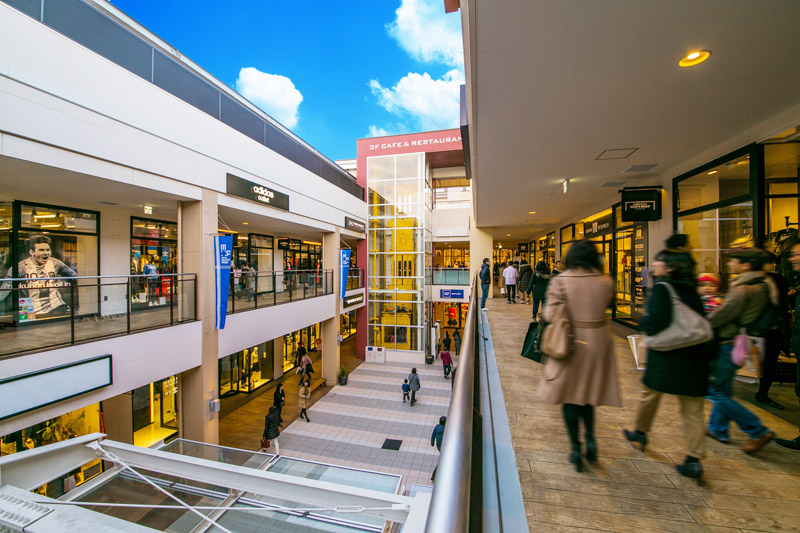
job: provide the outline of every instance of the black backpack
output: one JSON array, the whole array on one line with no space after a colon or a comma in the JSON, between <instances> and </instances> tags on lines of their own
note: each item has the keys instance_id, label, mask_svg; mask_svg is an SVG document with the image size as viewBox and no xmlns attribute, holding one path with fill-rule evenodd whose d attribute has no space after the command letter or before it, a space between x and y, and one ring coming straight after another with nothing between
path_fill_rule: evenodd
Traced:
<instances>
[{"instance_id":1,"label":"black backpack","mask_svg":"<svg viewBox=\"0 0 800 533\"><path fill-rule=\"evenodd\" d=\"M757 319L744 326L748 335L756 337L764 337L767 332L780 326L781 320L779 306L773 303L769 293L770 289L767 283L759 280L750 285L761 284L767 292L767 304Z\"/></svg>"}]
</instances>

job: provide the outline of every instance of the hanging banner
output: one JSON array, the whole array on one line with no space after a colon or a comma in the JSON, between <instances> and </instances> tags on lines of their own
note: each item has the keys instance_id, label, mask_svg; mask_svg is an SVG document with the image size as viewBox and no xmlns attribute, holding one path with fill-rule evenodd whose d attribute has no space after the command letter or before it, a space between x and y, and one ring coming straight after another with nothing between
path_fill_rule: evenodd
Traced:
<instances>
[{"instance_id":1,"label":"hanging banner","mask_svg":"<svg viewBox=\"0 0 800 533\"><path fill-rule=\"evenodd\" d=\"M214 236L215 279L216 309L216 320L215 325L216 329L224 329L225 325L229 291L233 241L233 235Z\"/></svg>"},{"instance_id":2,"label":"hanging banner","mask_svg":"<svg viewBox=\"0 0 800 533\"><path fill-rule=\"evenodd\" d=\"M340 299L345 297L349 270L351 251L350 249L344 250L340 250Z\"/></svg>"}]
</instances>

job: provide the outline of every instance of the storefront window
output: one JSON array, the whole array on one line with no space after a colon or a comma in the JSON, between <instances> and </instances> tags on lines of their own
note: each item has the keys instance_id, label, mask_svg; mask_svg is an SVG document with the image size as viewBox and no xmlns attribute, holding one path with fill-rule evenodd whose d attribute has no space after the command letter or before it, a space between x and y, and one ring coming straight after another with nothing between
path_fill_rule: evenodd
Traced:
<instances>
[{"instance_id":1,"label":"storefront window","mask_svg":"<svg viewBox=\"0 0 800 533\"><path fill-rule=\"evenodd\" d=\"M639 223L623 222L621 218L621 206L614 207L615 219L614 250L615 260L614 268L615 276L615 302L614 317L623 320L629 320L638 323L643 315L646 296L643 277L643 268L647 266L648 260L648 226L647 222ZM645 269L644 274L650 276Z\"/></svg>"},{"instance_id":2,"label":"storefront window","mask_svg":"<svg viewBox=\"0 0 800 533\"><path fill-rule=\"evenodd\" d=\"M28 323L69 316L73 312L78 316L98 314L100 296L98 288L90 283L82 284L79 288L67 279L79 276L97 276L99 271L98 213L93 211L81 211L57 206L13 202L13 207L20 222L19 228L11 228L10 242L14 242L10 264L12 276L23 278L53 278L52 281L32 281L20 283L19 288L29 288L10 303L16 307L18 323Z\"/></svg>"},{"instance_id":3,"label":"storefront window","mask_svg":"<svg viewBox=\"0 0 800 533\"><path fill-rule=\"evenodd\" d=\"M220 397L228 396L240 392L251 392L268 383L274 379L274 342L271 340L219 359L219 393Z\"/></svg>"},{"instance_id":4,"label":"storefront window","mask_svg":"<svg viewBox=\"0 0 800 533\"><path fill-rule=\"evenodd\" d=\"M677 199L678 213L733 199L750 195L750 166L749 155L743 155L702 171L678 182L677 189Z\"/></svg>"},{"instance_id":5,"label":"storefront window","mask_svg":"<svg viewBox=\"0 0 800 533\"><path fill-rule=\"evenodd\" d=\"M130 274L135 275L146 276L133 279L131 283L131 305L133 309L165 305L169 302L172 295L172 278L159 276L158 274L177 273L177 224L172 222L131 217L131 261Z\"/></svg>"},{"instance_id":6,"label":"storefront window","mask_svg":"<svg viewBox=\"0 0 800 533\"><path fill-rule=\"evenodd\" d=\"M297 351L301 341L309 354L318 351L318 339L320 339L321 328L321 324L315 324L306 328L284 335L283 350L283 370L286 372L294 368L298 363Z\"/></svg>"},{"instance_id":7,"label":"storefront window","mask_svg":"<svg viewBox=\"0 0 800 533\"><path fill-rule=\"evenodd\" d=\"M677 231L688 235L693 254L698 264L698 269L702 272L721 273L722 269L724 252L733 248L749 246L753 246L752 223L753 217L751 201L740 204L693 214L679 218Z\"/></svg>"},{"instance_id":8,"label":"storefront window","mask_svg":"<svg viewBox=\"0 0 800 533\"><path fill-rule=\"evenodd\" d=\"M178 435L178 405L179 379L177 375L132 390L132 412L134 439L134 444L143 447L149 447L161 441L166 441Z\"/></svg>"},{"instance_id":9,"label":"storefront window","mask_svg":"<svg viewBox=\"0 0 800 533\"><path fill-rule=\"evenodd\" d=\"M343 339L345 340L356 334L356 328L357 324L356 319L356 311L350 311L352 312L343 313L340 318L340 333Z\"/></svg>"},{"instance_id":10,"label":"storefront window","mask_svg":"<svg viewBox=\"0 0 800 533\"><path fill-rule=\"evenodd\" d=\"M764 248L778 256L778 272L788 279L792 279L792 268L788 261L788 251L798 241L798 223L800 219L798 200L798 168L800 168L800 143L790 141L789 143L769 144L764 146L765 174L766 237L764 241Z\"/></svg>"},{"instance_id":11,"label":"storefront window","mask_svg":"<svg viewBox=\"0 0 800 533\"><path fill-rule=\"evenodd\" d=\"M84 435L105 431L101 419L102 415L99 402L42 422L19 431L0 437L0 456L10 455L21 451L40 447ZM53 498L58 498L78 486L101 473L103 469L101 460L97 459L87 463L75 470L34 490L34 492Z\"/></svg>"}]
</instances>

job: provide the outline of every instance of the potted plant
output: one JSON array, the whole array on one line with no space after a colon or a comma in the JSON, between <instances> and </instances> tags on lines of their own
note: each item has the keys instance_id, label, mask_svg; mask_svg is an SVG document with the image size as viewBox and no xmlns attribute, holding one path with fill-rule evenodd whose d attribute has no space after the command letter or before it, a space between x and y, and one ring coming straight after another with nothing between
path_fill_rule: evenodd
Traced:
<instances>
[{"instance_id":1,"label":"potted plant","mask_svg":"<svg viewBox=\"0 0 800 533\"><path fill-rule=\"evenodd\" d=\"M347 385L348 379L348 373L344 366L345 365L341 365L340 370L338 376L338 381L339 385Z\"/></svg>"}]
</instances>

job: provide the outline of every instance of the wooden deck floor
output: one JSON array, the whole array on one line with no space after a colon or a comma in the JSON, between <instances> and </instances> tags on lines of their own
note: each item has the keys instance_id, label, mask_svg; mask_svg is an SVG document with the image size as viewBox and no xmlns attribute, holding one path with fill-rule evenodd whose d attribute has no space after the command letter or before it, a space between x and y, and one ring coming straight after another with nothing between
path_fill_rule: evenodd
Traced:
<instances>
[{"instance_id":1,"label":"wooden deck floor","mask_svg":"<svg viewBox=\"0 0 800 533\"><path fill-rule=\"evenodd\" d=\"M800 531L800 453L785 451L772 443L751 457L738 450L746 437L734 427L731 432L732 444L726 445L707 439L707 457L703 462L706 483L704 487L677 474L673 465L684 460L682 432L677 399L664 397L645 453L635 449L622 438L622 428L632 428L640 387L641 371L636 370L625 337L615 338L623 408L598 408L596 428L600 460L598 465L578 474L568 460L569 445L559 406L546 404L536 398L541 366L520 357L520 347L530 319L530 307L495 299L488 301L488 317L502 384L530 531L656 531L685 532ZM779 437L792 438L797 437L797 419L790 423L744 401Z\"/></svg>"}]
</instances>

